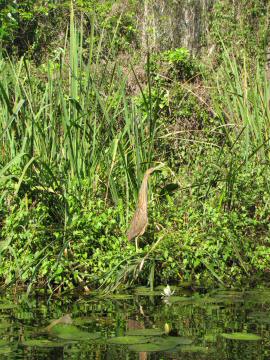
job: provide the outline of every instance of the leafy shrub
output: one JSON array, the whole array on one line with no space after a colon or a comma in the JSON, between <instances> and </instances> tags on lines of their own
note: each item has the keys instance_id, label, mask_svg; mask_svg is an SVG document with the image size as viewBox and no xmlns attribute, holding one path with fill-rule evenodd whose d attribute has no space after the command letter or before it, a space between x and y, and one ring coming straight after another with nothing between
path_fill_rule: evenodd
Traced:
<instances>
[{"instance_id":1,"label":"leafy shrub","mask_svg":"<svg viewBox=\"0 0 270 360\"><path fill-rule=\"evenodd\" d=\"M103 202L90 203L84 209L76 200L69 198L70 211L67 224L60 226L66 221L53 218L49 206L41 202L32 206L25 197L19 205L15 205L10 209L10 213L3 220L3 226L1 232L2 241L1 246L1 254L2 260L0 270L0 276L7 284L15 281L24 283L30 281L40 283L47 279L51 284L72 287L84 280L91 278L102 280L102 276L124 256L126 244L125 237L121 236L121 227L117 221L119 210L105 207Z\"/></svg>"},{"instance_id":2,"label":"leafy shrub","mask_svg":"<svg viewBox=\"0 0 270 360\"><path fill-rule=\"evenodd\" d=\"M196 61L191 55L188 49L184 48L175 48L177 49L167 50L161 54L161 58L170 65L168 72L174 71L177 78L181 80L189 80L193 77L199 73L199 67Z\"/></svg>"},{"instance_id":3,"label":"leafy shrub","mask_svg":"<svg viewBox=\"0 0 270 360\"><path fill-rule=\"evenodd\" d=\"M3 0L1 5L2 9L0 13L0 21L1 25L0 30L0 41L2 42L2 46L10 53L21 56L27 52L33 56L36 60L40 61L40 57L43 56L50 46L54 38L61 38L61 28L66 28L65 23L65 18L64 13L68 10L69 2L65 2L60 5L56 5L54 1L50 0L45 6L42 1L28 0L24 1L14 1L12 2Z\"/></svg>"}]
</instances>

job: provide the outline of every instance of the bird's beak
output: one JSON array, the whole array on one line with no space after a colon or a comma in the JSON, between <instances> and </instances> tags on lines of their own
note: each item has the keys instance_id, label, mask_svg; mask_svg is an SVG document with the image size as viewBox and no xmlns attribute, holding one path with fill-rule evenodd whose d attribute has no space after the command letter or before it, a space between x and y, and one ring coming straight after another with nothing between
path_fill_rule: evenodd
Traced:
<instances>
[{"instance_id":1,"label":"bird's beak","mask_svg":"<svg viewBox=\"0 0 270 360\"><path fill-rule=\"evenodd\" d=\"M154 171L157 171L161 169L166 165L162 163L158 165L154 168Z\"/></svg>"}]
</instances>

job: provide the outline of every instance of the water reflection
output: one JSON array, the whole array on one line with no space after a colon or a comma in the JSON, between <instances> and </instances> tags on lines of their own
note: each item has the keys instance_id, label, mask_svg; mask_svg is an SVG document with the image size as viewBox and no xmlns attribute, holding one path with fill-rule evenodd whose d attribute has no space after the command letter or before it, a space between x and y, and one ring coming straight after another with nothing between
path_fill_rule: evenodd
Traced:
<instances>
[{"instance_id":1,"label":"water reflection","mask_svg":"<svg viewBox=\"0 0 270 360\"><path fill-rule=\"evenodd\" d=\"M99 299L89 298L63 301L59 299L49 302L39 297L27 299L22 293L16 297L8 296L0 298L0 358L7 359L130 359L150 360L159 359L178 359L193 360L200 359L257 360L270 358L270 338L269 334L270 318L270 290L263 288L247 291L231 291L217 290L206 293L184 291L178 288L170 298L168 303L163 302L159 291L148 296L146 289L137 290L131 296L123 294ZM232 335L232 339L226 339L223 334L241 333ZM59 319L69 320L64 324ZM248 339L244 334L251 334ZM252 338L252 334L260 336Z\"/></svg>"}]
</instances>

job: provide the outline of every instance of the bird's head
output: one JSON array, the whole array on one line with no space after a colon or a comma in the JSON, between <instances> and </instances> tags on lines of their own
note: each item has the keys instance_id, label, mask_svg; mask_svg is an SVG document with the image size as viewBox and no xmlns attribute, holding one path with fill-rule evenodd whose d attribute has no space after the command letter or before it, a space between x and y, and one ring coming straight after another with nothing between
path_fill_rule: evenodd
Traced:
<instances>
[{"instance_id":1,"label":"bird's head","mask_svg":"<svg viewBox=\"0 0 270 360\"><path fill-rule=\"evenodd\" d=\"M146 172L146 173L150 175L151 174L154 172L159 170L165 166L166 165L162 163L161 162L158 166L149 168Z\"/></svg>"}]
</instances>

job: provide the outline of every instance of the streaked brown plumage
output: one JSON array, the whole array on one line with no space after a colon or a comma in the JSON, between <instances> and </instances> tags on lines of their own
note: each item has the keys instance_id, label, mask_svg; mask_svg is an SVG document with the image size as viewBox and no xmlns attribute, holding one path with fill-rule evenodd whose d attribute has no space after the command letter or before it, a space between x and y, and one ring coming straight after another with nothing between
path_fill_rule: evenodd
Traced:
<instances>
[{"instance_id":1,"label":"streaked brown plumage","mask_svg":"<svg viewBox=\"0 0 270 360\"><path fill-rule=\"evenodd\" d=\"M137 209L136 210L131 221L129 228L127 232L127 237L129 241L133 240L135 238L136 247L136 251L138 247L137 242L137 238L142 235L143 235L146 229L148 222L147 206L148 198L147 200L148 193L147 189L148 185L148 179L151 174L161 166L159 166L154 168L150 168L145 172L139 192Z\"/></svg>"}]
</instances>

